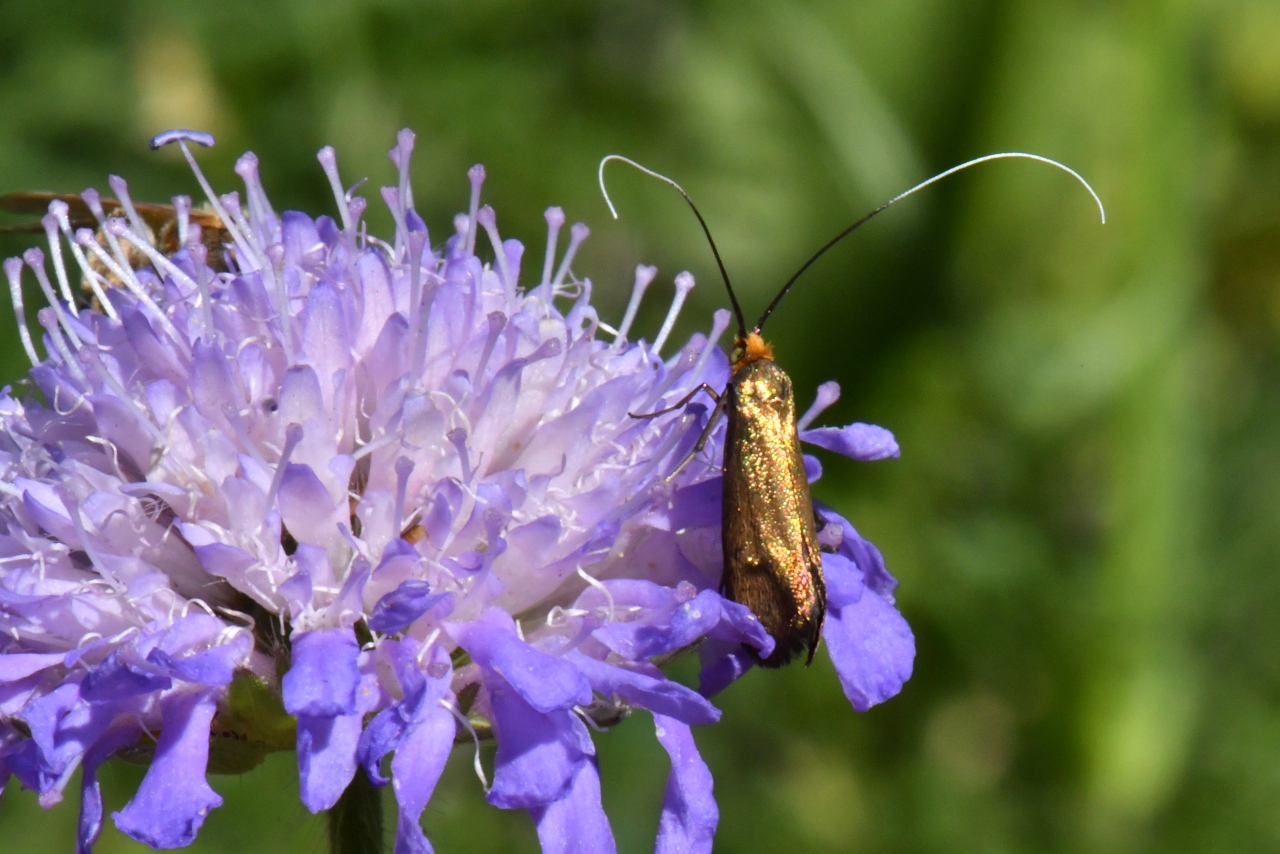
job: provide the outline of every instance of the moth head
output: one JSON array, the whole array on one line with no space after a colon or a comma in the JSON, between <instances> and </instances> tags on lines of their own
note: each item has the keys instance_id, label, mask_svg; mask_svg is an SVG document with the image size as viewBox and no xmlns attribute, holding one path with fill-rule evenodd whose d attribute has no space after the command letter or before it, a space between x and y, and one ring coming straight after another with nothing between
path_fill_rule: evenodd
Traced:
<instances>
[{"instance_id":1,"label":"moth head","mask_svg":"<svg viewBox=\"0 0 1280 854\"><path fill-rule=\"evenodd\" d=\"M741 336L736 339L730 354L731 363L735 372L748 363L763 359L773 361L772 348L757 331L752 331L745 336Z\"/></svg>"}]
</instances>

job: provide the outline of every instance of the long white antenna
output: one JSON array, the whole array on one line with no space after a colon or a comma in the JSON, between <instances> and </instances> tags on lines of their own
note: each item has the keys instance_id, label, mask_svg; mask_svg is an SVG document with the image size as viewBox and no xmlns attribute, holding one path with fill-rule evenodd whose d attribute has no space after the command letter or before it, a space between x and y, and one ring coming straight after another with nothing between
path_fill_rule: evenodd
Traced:
<instances>
[{"instance_id":1,"label":"long white antenna","mask_svg":"<svg viewBox=\"0 0 1280 854\"><path fill-rule=\"evenodd\" d=\"M759 333L764 323L799 277L823 254L855 230L891 206L922 189L962 170L991 160L1017 158L1034 160L1053 166L1070 174L1088 191L1098 206L1102 223L1106 223L1104 206L1098 195L1084 178L1073 169L1055 160L1039 155L1023 152L1003 152L985 155L965 162L950 168L927 179L883 203L853 223L830 240L811 256L784 285L764 312L753 330Z\"/></svg>"}]
</instances>

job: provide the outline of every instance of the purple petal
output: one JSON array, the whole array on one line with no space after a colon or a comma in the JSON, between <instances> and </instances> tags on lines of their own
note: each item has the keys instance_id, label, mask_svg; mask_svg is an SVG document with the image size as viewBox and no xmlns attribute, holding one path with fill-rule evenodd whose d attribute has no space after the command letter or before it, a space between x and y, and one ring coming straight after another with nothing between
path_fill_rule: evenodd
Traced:
<instances>
[{"instance_id":1,"label":"purple petal","mask_svg":"<svg viewBox=\"0 0 1280 854\"><path fill-rule=\"evenodd\" d=\"M691 730L683 722L655 714L655 728L658 739L671 757L671 771L665 792L656 845L654 854L707 854L711 851L719 815L713 795L713 781L709 768L699 755Z\"/></svg>"},{"instance_id":2,"label":"purple petal","mask_svg":"<svg viewBox=\"0 0 1280 854\"><path fill-rule=\"evenodd\" d=\"M586 678L570 663L561 658L538 651L516 636L514 622L507 613L491 607L474 621L464 626L457 640L481 667L502 677L533 707L541 712L570 708L575 705L585 705L591 702L591 688Z\"/></svg>"},{"instance_id":3,"label":"purple petal","mask_svg":"<svg viewBox=\"0 0 1280 854\"><path fill-rule=\"evenodd\" d=\"M214 692L203 691L169 697L162 715L163 724L152 763L135 795L123 809L113 815L118 828L129 836L154 848L184 847L193 841L207 814L223 801L209 786L205 778L209 749L210 724L216 711Z\"/></svg>"},{"instance_id":4,"label":"purple petal","mask_svg":"<svg viewBox=\"0 0 1280 854\"><path fill-rule=\"evenodd\" d=\"M630 660L644 660L678 650L690 645L708 633L721 619L721 599L714 591L704 590L691 600L680 604L672 610L669 619L661 623L639 622L610 622L595 631L595 637L617 653Z\"/></svg>"},{"instance_id":5,"label":"purple petal","mask_svg":"<svg viewBox=\"0 0 1280 854\"><path fill-rule=\"evenodd\" d=\"M495 679L489 690L497 738L493 784L487 799L493 805L504 809L540 807L561 798L573 782L577 768L595 754L585 725L573 712L556 710L543 714L526 702L518 692L501 680Z\"/></svg>"},{"instance_id":6,"label":"purple petal","mask_svg":"<svg viewBox=\"0 0 1280 854\"><path fill-rule=\"evenodd\" d=\"M442 593L432 594L430 584L421 580L409 580L400 584L396 589L382 597L375 605L368 619L368 625L371 630L384 634L402 631L433 607L446 601L452 601L453 597L452 593Z\"/></svg>"},{"instance_id":7,"label":"purple petal","mask_svg":"<svg viewBox=\"0 0 1280 854\"><path fill-rule=\"evenodd\" d=\"M841 530L838 552L853 561L861 572L865 583L868 588L889 602L893 602L893 594L898 582L887 570L883 556L875 545L861 536L847 520L826 508L820 508L829 522L834 521L839 523Z\"/></svg>"},{"instance_id":8,"label":"purple petal","mask_svg":"<svg viewBox=\"0 0 1280 854\"><path fill-rule=\"evenodd\" d=\"M911 674L915 650L913 635L905 620L893 605L877 595L865 595L860 592L861 580L851 562L838 555L824 555L824 571L828 593L828 609L823 628L823 636L845 693L856 710L863 711L897 694Z\"/></svg>"},{"instance_id":9,"label":"purple petal","mask_svg":"<svg viewBox=\"0 0 1280 854\"><path fill-rule=\"evenodd\" d=\"M395 664L404 694L402 701L378 713L362 733L358 749L359 760L374 785L382 786L389 780L381 775L381 764L386 755L396 749L406 732L436 708L449 690L452 674L448 653L440 645L433 648L431 661L424 670L420 668L416 654L418 649L416 640L410 639L402 642L393 640L384 642L381 648L385 656Z\"/></svg>"},{"instance_id":10,"label":"purple petal","mask_svg":"<svg viewBox=\"0 0 1280 854\"><path fill-rule=\"evenodd\" d=\"M665 678L655 667L658 677L607 664L580 654L573 654L571 659L575 665L589 680L594 690L605 697L617 696L627 703L694 725L711 724L718 721L721 713L702 696L688 688Z\"/></svg>"},{"instance_id":11,"label":"purple petal","mask_svg":"<svg viewBox=\"0 0 1280 854\"><path fill-rule=\"evenodd\" d=\"M6 653L0 656L0 685L20 680L40 671L63 662L64 657L63 653Z\"/></svg>"},{"instance_id":12,"label":"purple petal","mask_svg":"<svg viewBox=\"0 0 1280 854\"><path fill-rule=\"evenodd\" d=\"M680 524L685 527L702 527L719 526L722 516L722 504L723 482L720 476L690 486L677 489L672 496L671 517L680 520Z\"/></svg>"},{"instance_id":13,"label":"purple petal","mask_svg":"<svg viewBox=\"0 0 1280 854\"><path fill-rule=\"evenodd\" d=\"M530 809L530 814L535 820L543 854L613 854L616 850L616 844L601 802L600 780L595 760L591 757L579 764L575 771L569 788L560 798L543 807Z\"/></svg>"},{"instance_id":14,"label":"purple petal","mask_svg":"<svg viewBox=\"0 0 1280 854\"><path fill-rule=\"evenodd\" d=\"M102 736L85 755L82 768L82 792L77 839L77 854L89 854L101 830L103 814L103 804L101 790L96 774L98 767L117 750L135 744L141 734L140 726L131 721L127 721Z\"/></svg>"},{"instance_id":15,"label":"purple petal","mask_svg":"<svg viewBox=\"0 0 1280 854\"><path fill-rule=\"evenodd\" d=\"M147 657L148 661L165 668L175 677L185 681L211 686L230 685L236 668L244 662L251 649L252 639L248 633L239 633L229 642L180 659L175 659L159 649L153 650Z\"/></svg>"},{"instance_id":16,"label":"purple petal","mask_svg":"<svg viewBox=\"0 0 1280 854\"><path fill-rule=\"evenodd\" d=\"M282 522L297 541L325 545L338 533L339 525L345 523L346 499L342 500L342 507L337 507L323 481L310 466L298 463L288 463L280 483L278 498Z\"/></svg>"},{"instance_id":17,"label":"purple petal","mask_svg":"<svg viewBox=\"0 0 1280 854\"><path fill-rule=\"evenodd\" d=\"M282 680L284 705L289 714L328 717L344 714L353 714L356 710L356 693L360 678L357 662L359 650L353 631L349 629L331 629L300 633L293 638L291 667Z\"/></svg>"},{"instance_id":18,"label":"purple petal","mask_svg":"<svg viewBox=\"0 0 1280 854\"><path fill-rule=\"evenodd\" d=\"M334 806L353 778L357 765L356 753L362 730L363 714L357 714L322 717L299 715L297 721L297 752L301 801L313 813L318 813Z\"/></svg>"},{"instance_id":19,"label":"purple petal","mask_svg":"<svg viewBox=\"0 0 1280 854\"><path fill-rule=\"evenodd\" d=\"M27 727L36 750L39 778L38 791L42 794L61 788L60 779L81 755L85 745L76 740L68 740L65 736L68 731L75 732L76 717L83 717L86 706L81 697L79 686L73 683L64 683L43 696L29 702L22 710L20 718Z\"/></svg>"},{"instance_id":20,"label":"purple petal","mask_svg":"<svg viewBox=\"0 0 1280 854\"><path fill-rule=\"evenodd\" d=\"M862 423L855 423L841 428L825 427L799 431L799 438L803 441L857 460L870 461L898 457L901 452L892 433L884 428L874 425Z\"/></svg>"},{"instance_id":21,"label":"purple petal","mask_svg":"<svg viewBox=\"0 0 1280 854\"><path fill-rule=\"evenodd\" d=\"M774 641L753 612L745 606L727 599L721 599L720 604L722 615L722 622L710 632L709 637L713 638L737 640L745 644L756 647L761 658L768 657L774 647Z\"/></svg>"},{"instance_id":22,"label":"purple petal","mask_svg":"<svg viewBox=\"0 0 1280 854\"><path fill-rule=\"evenodd\" d=\"M707 639L698 649L701 666L699 677L699 693L705 696L713 696L723 690L743 675L755 665L757 658L740 643L716 639Z\"/></svg>"},{"instance_id":23,"label":"purple petal","mask_svg":"<svg viewBox=\"0 0 1280 854\"><path fill-rule=\"evenodd\" d=\"M139 662L128 660L130 653L118 648L110 653L103 661L92 668L81 684L81 694L86 700L95 701L121 699L142 694L161 691L170 687L173 681L163 670L167 668L165 663ZM168 657L158 650L153 650L152 655Z\"/></svg>"},{"instance_id":24,"label":"purple petal","mask_svg":"<svg viewBox=\"0 0 1280 854\"><path fill-rule=\"evenodd\" d=\"M392 762L393 785L399 808L395 850L394 854L431 854L432 848L420 826L420 817L430 799L452 749L457 725L452 713L436 704L406 732L397 749Z\"/></svg>"}]
</instances>

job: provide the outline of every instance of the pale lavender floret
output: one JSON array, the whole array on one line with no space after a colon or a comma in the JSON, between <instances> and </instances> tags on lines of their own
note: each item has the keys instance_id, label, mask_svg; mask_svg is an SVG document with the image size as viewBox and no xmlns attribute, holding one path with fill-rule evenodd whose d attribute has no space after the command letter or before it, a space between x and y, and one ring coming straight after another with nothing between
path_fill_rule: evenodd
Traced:
<instances>
[{"instance_id":1,"label":"pale lavender floret","mask_svg":"<svg viewBox=\"0 0 1280 854\"><path fill-rule=\"evenodd\" d=\"M83 769L79 849L88 852L105 814L95 772L109 755L156 736L154 759L135 797L113 816L124 833L159 848L187 845L219 798L205 782L212 728L237 726L228 706L229 684L244 677L278 694L295 721L302 802L314 812L334 806L360 766L375 785L391 782L398 802L396 854L432 851L419 822L458 733L487 722L498 740L490 803L530 811L546 851L612 851L588 721L610 721L633 707L650 710L673 765L659 826L658 851L709 851L717 820L710 778L688 727L716 722L720 712L706 699L770 653L774 642L747 608L719 596L720 433L670 483L667 476L692 449L710 413L701 403L653 420L630 416L668 406L700 383L723 388L730 369L716 342L730 321L727 311L665 362L657 354L679 304L652 345L626 342L637 304L656 271L639 268L632 303L613 341L600 341L590 282L573 277L571 264L589 229L574 223L565 255L555 258L563 211L548 210L548 251L537 281L521 291L522 244L499 236L496 214L480 202L484 167L470 169L471 199L442 250L432 248L408 179L414 135L404 130L390 153L399 181L381 192L397 225L393 241L366 239L359 221L365 202L343 188L333 150L320 152L341 220L272 209L252 153L236 162L245 193L215 196L197 167L197 178L229 233L221 260L197 243L161 257L132 215L106 220L103 246L89 229L72 236L64 202L55 202L46 221L60 297L35 251L27 259L52 307L40 310L45 358L29 346L40 401L0 393L0 786L11 773L51 806L78 768ZM858 709L892 696L909 673L913 646L879 553L836 514L824 510L829 603L825 636L846 693ZM869 426L807 429L839 391L829 383L800 425L804 440L865 460L897 452L890 434ZM69 307L59 233L84 271L89 255L123 286L86 271L102 311ZM700 645L700 693L672 681L653 663ZM173 143L213 144L208 134L174 130L156 137L152 147ZM20 313L22 263L12 258L4 267ZM156 267L134 270L122 252L136 246ZM272 650L284 636L292 650L287 671ZM693 280L680 274L677 304Z\"/></svg>"}]
</instances>

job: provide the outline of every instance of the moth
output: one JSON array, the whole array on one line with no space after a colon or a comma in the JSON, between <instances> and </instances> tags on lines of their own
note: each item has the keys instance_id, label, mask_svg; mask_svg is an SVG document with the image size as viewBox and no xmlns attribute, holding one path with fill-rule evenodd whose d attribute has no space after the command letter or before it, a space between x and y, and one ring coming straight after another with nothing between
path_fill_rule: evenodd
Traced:
<instances>
[{"instance_id":1,"label":"moth","mask_svg":"<svg viewBox=\"0 0 1280 854\"><path fill-rule=\"evenodd\" d=\"M724 564L720 592L751 610L776 642L771 654L756 661L766 667L781 667L805 650L811 663L819 641L826 608L826 596L818 534L822 521L815 515L799 439L792 382L773 357L772 349L761 336L763 325L800 276L828 250L888 207L939 180L974 165L995 159L1022 158L1044 162L1070 173L1091 193L1106 223L1101 199L1078 173L1055 160L1022 152L1003 152L976 158L944 171L895 196L852 223L816 251L782 287L753 327L748 327L709 227L685 190L673 180L620 155L609 155L601 161L597 178L613 217L618 217L604 184L604 165L615 159L674 187L689 205L703 230L728 293L738 327L730 358L732 373L725 389L718 391L703 383L674 405L635 417L653 417L684 407L699 391L710 395L717 403L698 441L668 480L705 448L720 417L727 418L723 454L722 543Z\"/></svg>"},{"instance_id":2,"label":"moth","mask_svg":"<svg viewBox=\"0 0 1280 854\"><path fill-rule=\"evenodd\" d=\"M141 236L150 239L158 250L166 256L174 254L190 236L184 230L198 231L198 238L207 248L207 263L216 272L228 271L227 253L232 251L233 242L220 217L212 211L196 207L187 211L184 224L174 205L133 202L134 211L150 233ZM51 201L63 201L68 207L68 217L73 233L80 228L94 228L99 244L106 248L108 244L98 218L82 196L70 193L32 192L16 192L0 196L0 209L13 214L41 216L47 213ZM122 243L130 269L140 269L151 265L143 253L128 243ZM44 231L43 223L37 221L0 226L0 233L30 233ZM126 207L115 198L102 198L99 202L106 217L126 214ZM91 255L89 259L90 268L102 279L118 286L115 275L98 259Z\"/></svg>"}]
</instances>

